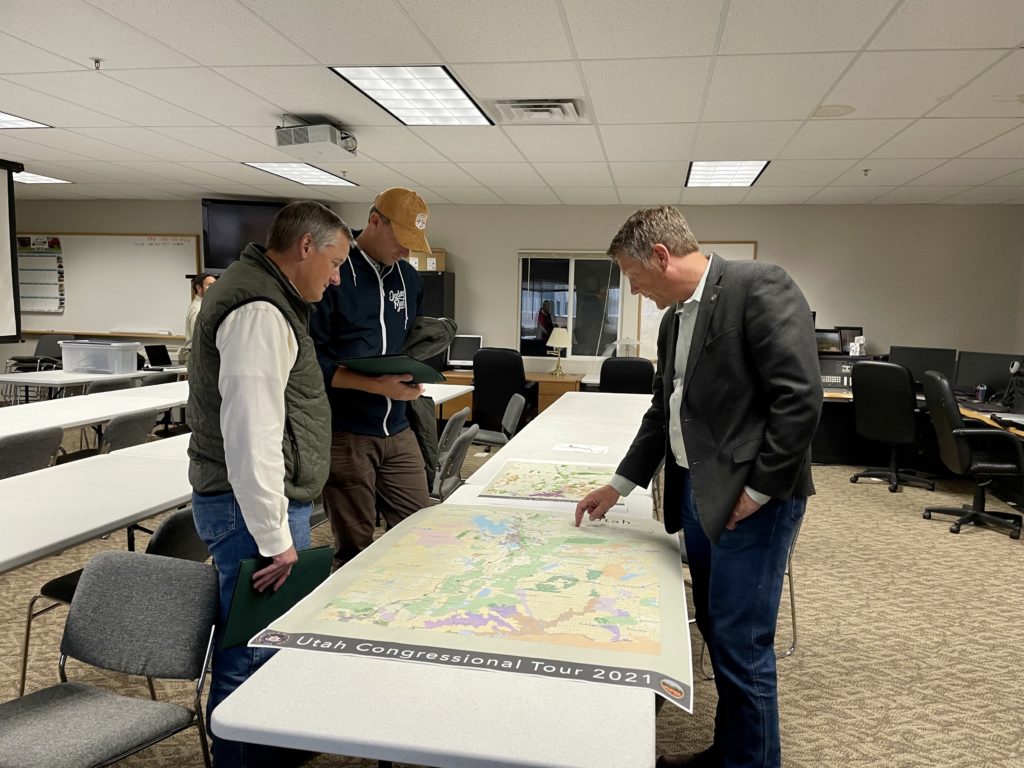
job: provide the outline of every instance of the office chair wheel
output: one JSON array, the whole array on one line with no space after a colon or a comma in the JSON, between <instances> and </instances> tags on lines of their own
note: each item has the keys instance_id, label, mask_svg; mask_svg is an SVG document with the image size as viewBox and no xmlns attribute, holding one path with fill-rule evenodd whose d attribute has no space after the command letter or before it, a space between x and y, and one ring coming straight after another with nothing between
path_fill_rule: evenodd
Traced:
<instances>
[{"instance_id":1,"label":"office chair wheel","mask_svg":"<svg viewBox=\"0 0 1024 768\"><path fill-rule=\"evenodd\" d=\"M1016 528L1011 530L1009 535L1011 539L1019 540L1021 537L1021 530Z\"/></svg>"},{"instance_id":2,"label":"office chair wheel","mask_svg":"<svg viewBox=\"0 0 1024 768\"><path fill-rule=\"evenodd\" d=\"M930 511L922 511L922 515L923 519L931 519L931 515Z\"/></svg>"},{"instance_id":3,"label":"office chair wheel","mask_svg":"<svg viewBox=\"0 0 1024 768\"><path fill-rule=\"evenodd\" d=\"M959 534L961 527L959 523L953 523L950 527L950 532L954 534Z\"/></svg>"},{"instance_id":4,"label":"office chair wheel","mask_svg":"<svg viewBox=\"0 0 1024 768\"><path fill-rule=\"evenodd\" d=\"M893 483L895 484L890 484L888 487L889 492L893 493L897 492L899 487L898 484Z\"/></svg>"},{"instance_id":5,"label":"office chair wheel","mask_svg":"<svg viewBox=\"0 0 1024 768\"><path fill-rule=\"evenodd\" d=\"M854 475L849 478L849 482L854 484L858 482L858 477Z\"/></svg>"}]
</instances>

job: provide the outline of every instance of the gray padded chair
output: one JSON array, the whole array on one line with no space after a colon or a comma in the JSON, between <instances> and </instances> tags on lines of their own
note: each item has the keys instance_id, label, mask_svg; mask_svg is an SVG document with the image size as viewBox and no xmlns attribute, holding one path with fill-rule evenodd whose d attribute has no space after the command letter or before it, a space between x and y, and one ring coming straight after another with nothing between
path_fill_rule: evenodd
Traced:
<instances>
[{"instance_id":1,"label":"gray padded chair","mask_svg":"<svg viewBox=\"0 0 1024 768\"><path fill-rule=\"evenodd\" d=\"M501 447L507 444L518 428L526 403L525 397L518 393L511 396L501 422L501 431L496 431L480 429L473 442L488 447Z\"/></svg>"},{"instance_id":2,"label":"gray padded chair","mask_svg":"<svg viewBox=\"0 0 1024 768\"><path fill-rule=\"evenodd\" d=\"M479 425L473 425L459 433L452 443L450 449L439 459L439 464L430 497L438 501L443 501L464 483L461 477L461 469L471 444L477 436L479 429Z\"/></svg>"},{"instance_id":3,"label":"gray padded chair","mask_svg":"<svg viewBox=\"0 0 1024 768\"><path fill-rule=\"evenodd\" d=\"M59 670L61 683L0 704L0 755L13 757L20 768L73 768L108 765L192 726L198 729L205 766L211 766L202 709L202 698L218 603L218 579L212 565L146 554L111 551L97 554L84 568L63 632ZM83 683L68 682L65 668L67 657L101 668L133 675L195 681L195 694L191 706L121 695Z\"/></svg>"},{"instance_id":4,"label":"gray padded chair","mask_svg":"<svg viewBox=\"0 0 1024 768\"><path fill-rule=\"evenodd\" d=\"M464 426L470 415L470 408L466 407L453 414L448 420L439 438L438 445L438 463L440 463L443 457L450 449L456 438L462 431Z\"/></svg>"},{"instance_id":5,"label":"gray padded chair","mask_svg":"<svg viewBox=\"0 0 1024 768\"><path fill-rule=\"evenodd\" d=\"M178 381L178 374L174 372L153 372L142 377L139 386L143 387L170 383L174 383Z\"/></svg>"},{"instance_id":6,"label":"gray padded chair","mask_svg":"<svg viewBox=\"0 0 1024 768\"><path fill-rule=\"evenodd\" d=\"M93 394L124 389L131 389L137 387L137 380L132 378L119 378L109 380L105 379L95 380L88 383L85 389L84 395Z\"/></svg>"},{"instance_id":7,"label":"gray padded chair","mask_svg":"<svg viewBox=\"0 0 1024 768\"><path fill-rule=\"evenodd\" d=\"M61 464L96 455L139 445L147 441L160 416L160 410L149 410L136 413L119 415L111 419L103 431L97 447L87 448L59 457L56 463Z\"/></svg>"},{"instance_id":8,"label":"gray padded chair","mask_svg":"<svg viewBox=\"0 0 1024 768\"><path fill-rule=\"evenodd\" d=\"M200 562L206 561L210 556L208 548L197 533L192 515L191 504L186 508L175 510L165 517L149 540L145 553ZM19 696L24 695L32 620L64 604L70 604L76 592L83 570L79 569L52 579L44 584L37 595L32 598L28 606L23 643L22 665L19 689ZM34 606L41 599L54 601L37 611Z\"/></svg>"},{"instance_id":9,"label":"gray padded chair","mask_svg":"<svg viewBox=\"0 0 1024 768\"><path fill-rule=\"evenodd\" d=\"M0 438L0 479L11 477L47 467L61 446L64 433L62 427L51 427Z\"/></svg>"}]
</instances>

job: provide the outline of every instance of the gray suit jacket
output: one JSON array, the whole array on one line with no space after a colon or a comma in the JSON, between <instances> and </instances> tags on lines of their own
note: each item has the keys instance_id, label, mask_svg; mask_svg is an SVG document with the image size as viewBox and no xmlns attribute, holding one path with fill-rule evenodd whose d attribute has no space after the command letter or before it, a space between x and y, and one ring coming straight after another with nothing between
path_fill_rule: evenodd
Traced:
<instances>
[{"instance_id":1,"label":"gray suit jacket","mask_svg":"<svg viewBox=\"0 0 1024 768\"><path fill-rule=\"evenodd\" d=\"M712 259L696 321L685 374L681 421L696 504L702 527L711 541L717 542L745 484L774 498L804 497L814 494L810 468L810 445L818 423L823 396L810 308L796 283L779 266L753 261L728 262L717 255ZM682 472L674 462L668 440L668 409L675 375L674 364L678 324L674 305L666 311L659 333L658 360L652 403L629 450L616 472L641 486L648 483L664 458L666 468L664 502L665 529L671 534L681 529Z\"/></svg>"}]
</instances>

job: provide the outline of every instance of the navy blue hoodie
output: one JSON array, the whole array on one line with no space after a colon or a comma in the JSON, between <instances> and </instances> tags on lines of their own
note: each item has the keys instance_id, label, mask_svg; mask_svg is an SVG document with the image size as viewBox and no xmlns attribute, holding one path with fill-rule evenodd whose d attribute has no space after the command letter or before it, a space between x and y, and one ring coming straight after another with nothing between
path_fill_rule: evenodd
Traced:
<instances>
[{"instance_id":1,"label":"navy blue hoodie","mask_svg":"<svg viewBox=\"0 0 1024 768\"><path fill-rule=\"evenodd\" d=\"M423 284L418 272L405 260L388 267L381 267L359 248L353 238L347 262L340 269L340 284L328 286L322 299L314 309L310 329L324 377L332 414L332 430L381 437L395 434L409 427L405 401L396 401L384 396L356 390L334 388L330 385L339 361L352 358L402 353L409 329L421 311Z\"/></svg>"}]
</instances>

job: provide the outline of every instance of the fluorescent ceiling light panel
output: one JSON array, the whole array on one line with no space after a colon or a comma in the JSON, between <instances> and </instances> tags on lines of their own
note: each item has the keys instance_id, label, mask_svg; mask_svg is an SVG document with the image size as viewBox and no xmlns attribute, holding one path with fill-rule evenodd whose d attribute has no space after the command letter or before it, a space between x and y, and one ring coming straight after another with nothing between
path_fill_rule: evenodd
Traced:
<instances>
[{"instance_id":1,"label":"fluorescent ceiling light panel","mask_svg":"<svg viewBox=\"0 0 1024 768\"><path fill-rule=\"evenodd\" d=\"M409 125L494 125L444 66L381 66L377 67L331 67L333 71L404 124Z\"/></svg>"},{"instance_id":2,"label":"fluorescent ceiling light panel","mask_svg":"<svg viewBox=\"0 0 1024 768\"><path fill-rule=\"evenodd\" d=\"M66 184L73 183L68 181L49 177L26 172L13 173L12 177L15 182L30 184Z\"/></svg>"},{"instance_id":3,"label":"fluorescent ceiling light panel","mask_svg":"<svg viewBox=\"0 0 1024 768\"><path fill-rule=\"evenodd\" d=\"M12 115L6 113L0 112L0 129L40 128L48 128L53 127L36 122Z\"/></svg>"},{"instance_id":4,"label":"fluorescent ceiling light panel","mask_svg":"<svg viewBox=\"0 0 1024 768\"><path fill-rule=\"evenodd\" d=\"M763 171L768 165L770 161L693 161L690 165L685 187L747 187L752 186Z\"/></svg>"},{"instance_id":5,"label":"fluorescent ceiling light panel","mask_svg":"<svg viewBox=\"0 0 1024 768\"><path fill-rule=\"evenodd\" d=\"M309 186L358 186L357 184L308 164L302 163L244 163L245 165Z\"/></svg>"}]
</instances>

